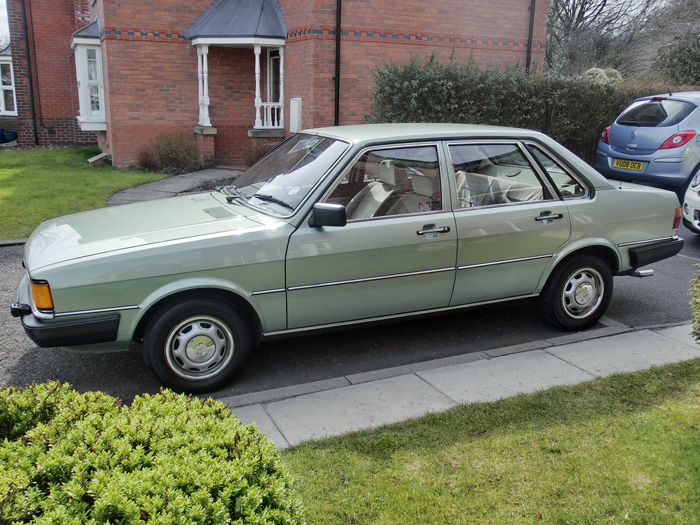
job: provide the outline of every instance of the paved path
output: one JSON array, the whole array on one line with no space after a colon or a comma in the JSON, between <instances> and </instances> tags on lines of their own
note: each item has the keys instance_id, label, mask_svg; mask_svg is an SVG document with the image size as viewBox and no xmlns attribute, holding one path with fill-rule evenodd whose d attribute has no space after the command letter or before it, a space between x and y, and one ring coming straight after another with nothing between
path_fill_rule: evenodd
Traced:
<instances>
[{"instance_id":1,"label":"paved path","mask_svg":"<svg viewBox=\"0 0 700 525\"><path fill-rule=\"evenodd\" d=\"M691 334L692 324L660 329L632 330L621 325L617 334L610 327L545 341L392 369L271 391L220 399L231 407L232 412L245 424L255 422L260 430L281 449L308 441L398 422L468 403L493 401L523 393L530 393L561 385L571 385L619 373L632 372L685 360L700 358L700 349ZM582 341L566 342L573 339L586 337Z\"/></svg>"}]
</instances>

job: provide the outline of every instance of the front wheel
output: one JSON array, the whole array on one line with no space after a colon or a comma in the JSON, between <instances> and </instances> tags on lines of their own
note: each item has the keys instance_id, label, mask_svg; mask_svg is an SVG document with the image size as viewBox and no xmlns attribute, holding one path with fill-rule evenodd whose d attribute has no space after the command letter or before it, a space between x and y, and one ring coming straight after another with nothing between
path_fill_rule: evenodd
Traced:
<instances>
[{"instance_id":1,"label":"front wheel","mask_svg":"<svg viewBox=\"0 0 700 525\"><path fill-rule=\"evenodd\" d=\"M144 357L146 362L165 385L176 390L197 393L211 391L226 385L244 365L252 348L252 341L249 327L238 311L225 303L213 300L187 300L174 302L164 307L149 324L144 333Z\"/></svg>"},{"instance_id":2,"label":"front wheel","mask_svg":"<svg viewBox=\"0 0 700 525\"><path fill-rule=\"evenodd\" d=\"M591 326L596 323L605 312L611 300L613 288L613 282L611 270L602 260L594 256L582 256L565 262L553 272L540 297L540 306L543 314L550 321L568 330L578 330Z\"/></svg>"}]
</instances>

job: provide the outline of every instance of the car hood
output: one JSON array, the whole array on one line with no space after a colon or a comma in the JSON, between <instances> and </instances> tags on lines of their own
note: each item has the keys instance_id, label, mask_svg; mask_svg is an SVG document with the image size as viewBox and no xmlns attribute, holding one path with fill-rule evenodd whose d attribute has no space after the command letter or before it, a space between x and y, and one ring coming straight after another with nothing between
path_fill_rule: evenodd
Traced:
<instances>
[{"instance_id":1,"label":"car hood","mask_svg":"<svg viewBox=\"0 0 700 525\"><path fill-rule=\"evenodd\" d=\"M239 233L248 229L256 229L279 221L259 214L241 205L222 203L211 194L197 194L104 208L62 217L44 222L33 232L25 247L25 264L31 270L66 261L158 243L163 243L187 238L233 232Z\"/></svg>"}]
</instances>

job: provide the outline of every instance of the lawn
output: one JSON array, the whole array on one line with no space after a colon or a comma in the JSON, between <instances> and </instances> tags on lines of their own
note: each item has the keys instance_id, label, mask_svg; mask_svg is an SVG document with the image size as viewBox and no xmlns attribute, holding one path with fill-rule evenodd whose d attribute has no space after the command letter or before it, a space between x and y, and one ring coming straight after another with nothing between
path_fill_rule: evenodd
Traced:
<instances>
[{"instance_id":1,"label":"lawn","mask_svg":"<svg viewBox=\"0 0 700 525\"><path fill-rule=\"evenodd\" d=\"M700 522L700 359L633 374L620 375L572 387L559 387L541 393L520 396L494 403L469 405L402 424L298 446L283 453L285 463L297 479L297 489L306 506L309 523L320 524L592 523L679 524Z\"/></svg>"},{"instance_id":2,"label":"lawn","mask_svg":"<svg viewBox=\"0 0 700 525\"><path fill-rule=\"evenodd\" d=\"M27 237L42 221L58 216L106 206L109 197L120 190L162 178L164 175L134 170L120 170L110 167L92 167L86 161L100 151L95 148L71 148L69 149L0 151L0 239L14 239Z\"/></svg>"}]
</instances>

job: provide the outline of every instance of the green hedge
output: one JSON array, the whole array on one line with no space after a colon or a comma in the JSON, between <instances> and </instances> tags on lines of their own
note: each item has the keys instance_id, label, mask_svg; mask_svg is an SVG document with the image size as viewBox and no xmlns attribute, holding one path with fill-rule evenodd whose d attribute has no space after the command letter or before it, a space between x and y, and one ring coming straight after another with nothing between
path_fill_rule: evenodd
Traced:
<instances>
[{"instance_id":1,"label":"green hedge","mask_svg":"<svg viewBox=\"0 0 700 525\"><path fill-rule=\"evenodd\" d=\"M272 444L251 425L243 426L222 403L183 396L169 391L136 397L130 407L122 406L117 399L102 393L79 394L67 384L48 383L21 389L5 388L0 393L0 523L43 523L78 524L121 523L125 524L302 523L300 502L290 488L291 480Z\"/></svg>"},{"instance_id":2,"label":"green hedge","mask_svg":"<svg viewBox=\"0 0 700 525\"><path fill-rule=\"evenodd\" d=\"M600 83L585 77L569 77L553 74L527 74L518 67L481 69L474 60L462 64L452 60L441 64L434 55L423 62L418 56L402 63L390 62L374 71L375 87L372 96L372 105L366 120L370 122L454 122L499 125L533 129L546 133L589 162L593 162L597 143L604 128L609 125L630 102L637 97L667 91L670 87L658 85L626 86L613 81ZM674 90L686 90L676 86Z\"/></svg>"}]
</instances>

